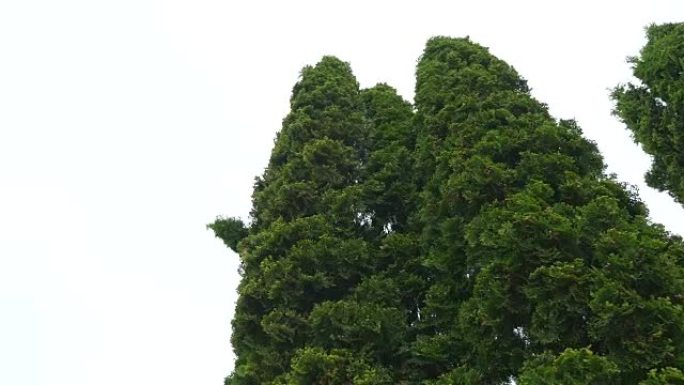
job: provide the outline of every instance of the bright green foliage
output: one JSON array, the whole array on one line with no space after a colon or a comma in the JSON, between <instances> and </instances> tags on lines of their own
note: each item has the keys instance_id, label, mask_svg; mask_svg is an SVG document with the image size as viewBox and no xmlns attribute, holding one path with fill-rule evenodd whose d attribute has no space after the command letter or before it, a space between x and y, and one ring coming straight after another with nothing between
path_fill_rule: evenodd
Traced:
<instances>
[{"instance_id":1,"label":"bright green foliage","mask_svg":"<svg viewBox=\"0 0 684 385\"><path fill-rule=\"evenodd\" d=\"M384 370L372 367L361 357L356 356L345 350L334 349L329 352L319 348L306 348L299 351L292 361L292 371L288 376L286 381L281 384L294 385L309 385L313 384L338 385L389 385L393 383L389 374Z\"/></svg>"},{"instance_id":2,"label":"bright green foliage","mask_svg":"<svg viewBox=\"0 0 684 385\"><path fill-rule=\"evenodd\" d=\"M585 139L575 121L554 121L544 105L532 98L526 84L513 68L470 40L438 37L429 41L417 67L415 110L386 84L360 91L348 65L330 56L304 70L291 99L292 110L283 123L267 169L255 185L251 223L246 234L240 220L220 219L210 226L227 245L240 253L242 277L231 339L238 361L226 384L330 385L335 384L496 385L515 380L521 384L678 384L684 364L684 244L650 221L645 207L633 190L605 175L603 161L594 144Z\"/></svg>"},{"instance_id":3,"label":"bright green foliage","mask_svg":"<svg viewBox=\"0 0 684 385\"><path fill-rule=\"evenodd\" d=\"M594 355L590 349L584 349L567 349L556 357L549 355L542 355L529 362L524 368L519 380L520 385L554 385L558 384L569 385L619 385L619 371L616 365L604 357Z\"/></svg>"},{"instance_id":4,"label":"bright green foliage","mask_svg":"<svg viewBox=\"0 0 684 385\"><path fill-rule=\"evenodd\" d=\"M647 30L648 41L641 51L640 57L630 59L635 76L641 83L617 87L612 94L616 104L615 112L622 120L632 133L634 140L642 146L645 151L653 157L651 168L646 175L646 181L649 185L662 191L666 190L678 201L684 205L684 27L684 23L673 24L651 25Z\"/></svg>"},{"instance_id":5,"label":"bright green foliage","mask_svg":"<svg viewBox=\"0 0 684 385\"><path fill-rule=\"evenodd\" d=\"M679 369L671 368L666 368L659 370L653 370L649 372L647 380L641 382L640 385L684 385L684 374Z\"/></svg>"}]
</instances>

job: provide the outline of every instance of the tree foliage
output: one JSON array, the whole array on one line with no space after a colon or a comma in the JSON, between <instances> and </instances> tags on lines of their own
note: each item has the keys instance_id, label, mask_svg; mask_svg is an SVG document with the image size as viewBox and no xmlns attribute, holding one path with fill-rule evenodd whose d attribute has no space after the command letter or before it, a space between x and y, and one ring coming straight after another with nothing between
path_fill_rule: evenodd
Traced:
<instances>
[{"instance_id":1,"label":"tree foliage","mask_svg":"<svg viewBox=\"0 0 684 385\"><path fill-rule=\"evenodd\" d=\"M406 248L411 242L400 236L412 200L410 136L412 108L390 86L382 85L361 92L348 64L332 57L325 57L315 67L305 67L291 97L291 109L276 140L268 167L255 184L251 227L247 236L237 246L238 220L219 220L210 226L228 245L238 250L241 258L242 279L233 327L232 341L237 358L235 370L227 380L228 384L262 384L363 383L372 384L389 383L395 362L403 344L410 315L403 304L413 295L406 287L411 285L410 279L397 284L393 279L404 271Z\"/></svg>"},{"instance_id":2,"label":"tree foliage","mask_svg":"<svg viewBox=\"0 0 684 385\"><path fill-rule=\"evenodd\" d=\"M415 106L408 104L387 84L360 90L348 64L326 56L315 66L305 68L293 91L290 110L277 137L268 167L255 183L251 221L247 230L239 219L219 219L209 227L240 255L242 275L231 340L238 360L226 384L338 384L495 385L514 380L522 384L679 384L684 363L684 244L648 219L647 209L632 189L605 174L601 156L574 121L552 119L545 106L531 97L525 80L510 66L470 40L438 37L429 40L417 68Z\"/></svg>"},{"instance_id":3,"label":"tree foliage","mask_svg":"<svg viewBox=\"0 0 684 385\"><path fill-rule=\"evenodd\" d=\"M648 42L643 48L639 57L631 58L634 75L639 81L635 84L630 83L616 88L612 95L616 103L615 112L631 131L633 138L652 158L651 168L646 175L647 184L662 191L666 191L679 202L684 204L684 29L684 23L652 25L646 29Z\"/></svg>"},{"instance_id":4,"label":"tree foliage","mask_svg":"<svg viewBox=\"0 0 684 385\"><path fill-rule=\"evenodd\" d=\"M217 238L220 238L225 244L228 247L235 252L237 252L237 246L243 238L247 237L248 231L243 221L238 218L227 218L219 217L213 222L206 227L213 230Z\"/></svg>"}]
</instances>

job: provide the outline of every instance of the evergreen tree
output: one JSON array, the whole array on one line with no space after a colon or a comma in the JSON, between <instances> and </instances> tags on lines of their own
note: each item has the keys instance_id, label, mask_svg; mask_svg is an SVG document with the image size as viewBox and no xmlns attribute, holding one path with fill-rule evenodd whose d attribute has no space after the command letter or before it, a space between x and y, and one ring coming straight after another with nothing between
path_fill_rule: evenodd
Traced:
<instances>
[{"instance_id":1,"label":"evergreen tree","mask_svg":"<svg viewBox=\"0 0 684 385\"><path fill-rule=\"evenodd\" d=\"M326 56L317 66L305 68L293 91L290 113L285 119L264 175L255 184L251 225L247 230L242 221L234 218L220 218L209 226L227 245L240 254L242 278L233 326L232 342L237 358L235 369L226 384L300 384L327 383L390 384L401 367L401 352L412 313L405 304L412 304L411 277L403 273L409 241L401 236L413 198L410 141L412 108L390 87L382 85L360 92L348 64Z\"/></svg>"},{"instance_id":2,"label":"evergreen tree","mask_svg":"<svg viewBox=\"0 0 684 385\"><path fill-rule=\"evenodd\" d=\"M359 194L354 186L360 175L360 160L364 151L365 127L357 82L347 64L332 57L324 57L316 66L304 68L291 96L291 112L284 120L282 129L278 134L268 167L255 184L251 225L247 233L240 230L238 220L221 218L211 226L224 241L240 253L242 279L233 324L232 344L237 358L234 372L227 380L227 384L267 384L283 378L290 371L293 358L300 363L296 370L303 371L304 361L316 355L309 350L303 350L310 336L309 317L315 307L326 301L339 299L347 295L368 269L371 263L367 243L357 236L358 223L356 202Z\"/></svg>"},{"instance_id":3,"label":"evergreen tree","mask_svg":"<svg viewBox=\"0 0 684 385\"><path fill-rule=\"evenodd\" d=\"M420 290L419 282L410 268L416 264L415 239L408 230L408 216L414 204L414 190L411 169L412 108L389 86L379 85L360 93L366 130L365 143L366 150L361 158L361 168L358 182L349 189L355 196L357 236L365 242L370 257L357 284L345 296L321 302L314 307L308 318L310 332L305 343L306 347L298 351L292 362L292 370L281 380L287 384L378 384L397 384L406 374L406 341L410 339L408 330L415 315L415 298Z\"/></svg>"},{"instance_id":4,"label":"evergreen tree","mask_svg":"<svg viewBox=\"0 0 684 385\"><path fill-rule=\"evenodd\" d=\"M348 65L330 56L304 70L292 93L291 112L285 119L264 175L256 180L249 229L237 218L220 218L210 226L219 238L240 254L242 278L231 337L238 361L226 384L343 385L349 384L492 385L515 380L521 384L583 384L648 385L681 383L684 364L684 244L648 220L646 208L633 190L604 174L604 163L594 144L584 139L575 121L554 121L544 105L533 99L525 82L511 67L468 39L437 38L430 39L417 67L415 111L387 84L360 91Z\"/></svg>"},{"instance_id":5,"label":"evergreen tree","mask_svg":"<svg viewBox=\"0 0 684 385\"><path fill-rule=\"evenodd\" d=\"M531 98L527 85L511 67L467 39L432 38L418 65L416 95L418 127L416 166L423 177L420 214L423 229L422 246L431 284L425 296L424 320L413 352L423 359L423 373L435 379L436 384L497 384L519 377L522 383L601 383L638 384L651 370L683 366L684 338L682 243L648 221L646 208L631 190L603 174L603 162L594 144L582 138L580 128L572 121L554 121L544 105ZM573 380L562 380L570 370Z\"/></svg>"},{"instance_id":6,"label":"evergreen tree","mask_svg":"<svg viewBox=\"0 0 684 385\"><path fill-rule=\"evenodd\" d=\"M374 276L363 284L377 286L376 282L381 283L367 298L382 298L384 307L401 309L402 340L395 344L394 356L387 362L392 371L394 384L407 383L420 378L416 373L410 346L418 335L416 325L420 319L420 310L427 285L419 251L419 232L414 220L416 208L417 192L413 162L413 154L415 143L415 133L412 108L409 103L400 98L391 87L382 84L362 92L365 115L369 126L369 156L364 168L363 181L364 199L372 215L372 228L367 231L377 263ZM380 340L379 344L386 343Z\"/></svg>"},{"instance_id":7,"label":"evergreen tree","mask_svg":"<svg viewBox=\"0 0 684 385\"><path fill-rule=\"evenodd\" d=\"M666 191L679 202L684 203L684 23L652 25L646 29L648 41L641 51L641 56L629 59L633 66L634 76L639 79L639 83L616 87L612 95L616 103L615 112L621 119L632 133L633 138L652 158L651 168L646 175L647 184L662 191Z\"/></svg>"}]
</instances>

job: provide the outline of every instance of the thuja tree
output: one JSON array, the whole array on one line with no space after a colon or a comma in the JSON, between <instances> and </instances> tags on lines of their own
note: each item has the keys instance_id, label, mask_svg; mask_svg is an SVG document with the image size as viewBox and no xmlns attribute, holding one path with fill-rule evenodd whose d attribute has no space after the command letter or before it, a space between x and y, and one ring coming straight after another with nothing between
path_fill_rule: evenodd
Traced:
<instances>
[{"instance_id":1,"label":"thuja tree","mask_svg":"<svg viewBox=\"0 0 684 385\"><path fill-rule=\"evenodd\" d=\"M554 121L544 105L531 98L526 82L508 65L468 39L431 38L418 65L414 110L385 84L361 92L347 64L331 57L303 70L264 175L256 180L249 228L239 219L220 219L210 226L225 243L240 254L242 278L231 337L238 361L227 384L436 384L498 384L513 380L521 384L677 384L684 364L684 282L682 242L647 220L647 210L632 190L605 175L602 159L594 144L584 139L575 121Z\"/></svg>"},{"instance_id":2,"label":"thuja tree","mask_svg":"<svg viewBox=\"0 0 684 385\"><path fill-rule=\"evenodd\" d=\"M615 112L631 132L634 140L642 146L645 151L652 156L652 165L646 176L647 184L662 191L665 190L679 202L684 204L684 23L673 24L653 25L647 28L647 43L643 48L639 57L631 58L634 75L640 82L617 87L612 94L616 104Z\"/></svg>"},{"instance_id":3,"label":"thuja tree","mask_svg":"<svg viewBox=\"0 0 684 385\"><path fill-rule=\"evenodd\" d=\"M405 236L406 218L415 194L411 182L411 107L389 87L382 85L360 92L348 65L332 57L326 57L314 67L305 68L292 93L291 109L277 137L268 167L255 184L251 222L248 230L238 218L219 219L210 226L225 243L240 254L242 279L233 325L232 343L237 357L234 371L226 380L226 384L391 384L402 369L401 359L413 307L414 286L411 275L404 272L413 242Z\"/></svg>"},{"instance_id":4,"label":"thuja tree","mask_svg":"<svg viewBox=\"0 0 684 385\"><path fill-rule=\"evenodd\" d=\"M416 166L422 191L419 216L423 227L421 242L430 288L426 291L419 335L411 348L421 375L437 384L498 384L516 378L520 384L623 384L652 383L676 372L684 365L684 335L682 243L648 220L647 211L634 192L605 175L602 159L594 144L584 139L574 121L556 121L550 117L545 106L532 98L526 83L511 67L468 39L433 38L429 41L417 69L416 103L418 124Z\"/></svg>"},{"instance_id":5,"label":"thuja tree","mask_svg":"<svg viewBox=\"0 0 684 385\"><path fill-rule=\"evenodd\" d=\"M364 284L373 286L377 282L382 284L373 291L376 297L383 299L382 305L388 308L399 309L402 313L395 318L401 325L401 341L394 342L394 356L384 360L390 369L394 384L405 383L418 383L422 378L415 369L415 358L410 349L419 332L417 325L421 318L420 310L427 285L425 270L419 251L419 227L415 220L417 209L417 191L413 157L415 142L415 125L411 106L400 98L390 86L380 85L362 92L365 115L369 126L369 155L364 167L362 186L368 211L373 213L372 226L367 231L376 262L376 273ZM381 345L387 342L378 340Z\"/></svg>"}]
</instances>

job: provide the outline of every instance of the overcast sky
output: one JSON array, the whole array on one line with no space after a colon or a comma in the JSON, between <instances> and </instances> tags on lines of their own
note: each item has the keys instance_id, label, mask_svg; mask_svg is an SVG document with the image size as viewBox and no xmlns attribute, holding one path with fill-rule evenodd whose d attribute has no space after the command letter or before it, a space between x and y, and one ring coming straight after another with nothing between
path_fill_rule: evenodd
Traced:
<instances>
[{"instance_id":1,"label":"overcast sky","mask_svg":"<svg viewBox=\"0 0 684 385\"><path fill-rule=\"evenodd\" d=\"M529 82L535 97L548 104L555 117L577 119L588 137L598 142L610 169L624 181L638 185L651 210L653 220L684 235L684 211L669 198L642 185L649 161L610 112L609 88L631 79L626 57L636 54L645 41L643 29L649 22L684 21L684 1L602 1L277 1L159 0L75 1L8 0L0 2L0 383L11 385L219 385L232 366L229 329L237 282L237 258L204 228L217 214L248 216L253 178L265 167L277 129L288 109L289 94L301 68L330 53L350 62L363 88L386 81L412 100L415 64L426 40L432 35L469 36L515 67Z\"/></svg>"}]
</instances>

